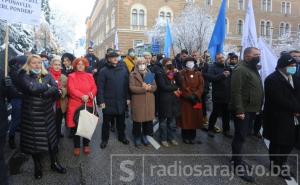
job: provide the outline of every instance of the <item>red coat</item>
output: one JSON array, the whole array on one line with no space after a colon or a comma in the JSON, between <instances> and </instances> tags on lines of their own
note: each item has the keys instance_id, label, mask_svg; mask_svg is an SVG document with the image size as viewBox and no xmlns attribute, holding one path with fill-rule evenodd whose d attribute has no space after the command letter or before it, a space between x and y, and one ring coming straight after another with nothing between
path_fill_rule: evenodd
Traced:
<instances>
[{"instance_id":1,"label":"red coat","mask_svg":"<svg viewBox=\"0 0 300 185\"><path fill-rule=\"evenodd\" d=\"M93 78L92 74L91 74L84 72L76 72L69 74L68 78L67 87L69 97L67 113L67 118L66 123L67 121L67 127L72 128L76 127L76 126L73 120L75 112L81 106L85 104L82 100L82 96L87 95L90 97L88 102L87 105L88 106L92 107L93 105L93 97L95 97L97 92L97 89L94 78Z\"/></svg>"}]
</instances>

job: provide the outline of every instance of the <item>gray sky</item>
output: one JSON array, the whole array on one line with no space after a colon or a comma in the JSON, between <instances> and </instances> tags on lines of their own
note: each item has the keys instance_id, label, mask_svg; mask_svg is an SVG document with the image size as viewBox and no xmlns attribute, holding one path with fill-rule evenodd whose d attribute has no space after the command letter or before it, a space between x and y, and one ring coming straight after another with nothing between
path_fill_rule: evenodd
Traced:
<instances>
[{"instance_id":1,"label":"gray sky","mask_svg":"<svg viewBox=\"0 0 300 185\"><path fill-rule=\"evenodd\" d=\"M55 6L56 8L61 10L67 14L71 15L75 19L76 19L78 23L76 27L76 31L77 39L83 36L85 36L86 27L85 26L85 21L86 19L90 14L92 10L95 0L49 0L49 3L51 7Z\"/></svg>"}]
</instances>

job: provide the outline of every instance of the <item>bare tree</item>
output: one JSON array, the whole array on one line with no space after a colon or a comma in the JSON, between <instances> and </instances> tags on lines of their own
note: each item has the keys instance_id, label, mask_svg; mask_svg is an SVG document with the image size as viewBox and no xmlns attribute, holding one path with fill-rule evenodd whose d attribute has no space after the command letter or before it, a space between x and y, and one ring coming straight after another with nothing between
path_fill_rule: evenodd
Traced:
<instances>
[{"instance_id":1,"label":"bare tree","mask_svg":"<svg viewBox=\"0 0 300 185\"><path fill-rule=\"evenodd\" d=\"M282 51L300 50L300 33L298 32L294 32L292 33L284 34L278 38L278 39L273 42L272 46L275 53L276 53L278 57Z\"/></svg>"}]
</instances>

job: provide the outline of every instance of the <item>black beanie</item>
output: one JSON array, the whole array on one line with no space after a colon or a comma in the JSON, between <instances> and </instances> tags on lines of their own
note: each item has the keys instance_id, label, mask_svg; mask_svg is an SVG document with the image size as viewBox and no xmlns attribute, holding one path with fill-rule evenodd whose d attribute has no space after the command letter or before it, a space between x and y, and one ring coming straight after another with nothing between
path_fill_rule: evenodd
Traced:
<instances>
[{"instance_id":1,"label":"black beanie","mask_svg":"<svg viewBox=\"0 0 300 185\"><path fill-rule=\"evenodd\" d=\"M295 64L296 62L296 60L289 54L284 54L279 58L276 69L279 69L284 68L292 64Z\"/></svg>"}]
</instances>

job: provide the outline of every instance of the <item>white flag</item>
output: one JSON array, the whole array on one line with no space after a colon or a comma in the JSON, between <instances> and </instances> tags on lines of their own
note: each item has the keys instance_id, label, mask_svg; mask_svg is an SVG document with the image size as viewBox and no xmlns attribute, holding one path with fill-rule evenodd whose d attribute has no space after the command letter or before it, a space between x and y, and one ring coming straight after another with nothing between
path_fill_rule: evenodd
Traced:
<instances>
[{"instance_id":1,"label":"white flag","mask_svg":"<svg viewBox=\"0 0 300 185\"><path fill-rule=\"evenodd\" d=\"M118 47L119 43L118 37L118 33L116 30L115 34L114 43L114 48L115 50L119 50L119 45Z\"/></svg>"},{"instance_id":2,"label":"white flag","mask_svg":"<svg viewBox=\"0 0 300 185\"><path fill-rule=\"evenodd\" d=\"M257 36L255 19L253 7L252 0L249 0L248 3L245 20L244 22L243 29L243 33L241 43L243 50L248 47L257 47L258 45L257 40Z\"/></svg>"},{"instance_id":3,"label":"white flag","mask_svg":"<svg viewBox=\"0 0 300 185\"><path fill-rule=\"evenodd\" d=\"M260 74L263 82L264 82L265 78L269 75L274 72L276 67L278 58L277 57L274 53L272 49L267 44L264 40L263 38L259 38L258 43L258 48L260 49L261 53L261 58L260 62L261 66Z\"/></svg>"}]
</instances>

